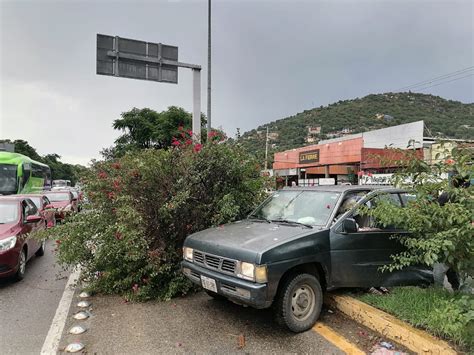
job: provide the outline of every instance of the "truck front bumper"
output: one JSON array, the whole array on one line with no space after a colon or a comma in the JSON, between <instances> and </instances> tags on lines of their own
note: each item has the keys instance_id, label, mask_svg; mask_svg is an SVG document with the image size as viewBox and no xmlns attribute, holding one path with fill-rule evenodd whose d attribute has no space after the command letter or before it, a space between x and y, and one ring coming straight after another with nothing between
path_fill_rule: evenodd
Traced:
<instances>
[{"instance_id":1,"label":"truck front bumper","mask_svg":"<svg viewBox=\"0 0 474 355\"><path fill-rule=\"evenodd\" d=\"M245 305L260 309L270 307L273 301L267 299L267 284L261 284L248 281L211 270L187 261L182 261L181 265L183 274L189 278L194 283L202 286L201 275L215 280L217 288L217 293L238 304Z\"/></svg>"}]
</instances>

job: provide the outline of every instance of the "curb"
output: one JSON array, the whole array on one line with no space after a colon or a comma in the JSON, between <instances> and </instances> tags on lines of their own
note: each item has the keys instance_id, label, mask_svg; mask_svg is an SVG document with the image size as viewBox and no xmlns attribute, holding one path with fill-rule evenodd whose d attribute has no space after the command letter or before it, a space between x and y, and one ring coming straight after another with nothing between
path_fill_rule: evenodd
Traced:
<instances>
[{"instance_id":1,"label":"curb","mask_svg":"<svg viewBox=\"0 0 474 355\"><path fill-rule=\"evenodd\" d=\"M324 303L337 309L352 319L404 346L414 352L421 354L434 354L453 355L458 353L446 342L436 338L431 335L408 324L388 314L349 296L330 294L326 294Z\"/></svg>"}]
</instances>

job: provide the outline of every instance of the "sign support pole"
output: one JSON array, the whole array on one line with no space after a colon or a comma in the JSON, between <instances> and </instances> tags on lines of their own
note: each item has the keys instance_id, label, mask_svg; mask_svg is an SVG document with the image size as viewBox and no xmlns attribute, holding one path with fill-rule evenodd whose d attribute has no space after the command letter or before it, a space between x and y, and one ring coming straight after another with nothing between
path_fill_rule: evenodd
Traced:
<instances>
[{"instance_id":1,"label":"sign support pole","mask_svg":"<svg viewBox=\"0 0 474 355\"><path fill-rule=\"evenodd\" d=\"M192 68L193 76L193 105L192 124L193 138L196 143L200 143L201 141L201 81L201 68Z\"/></svg>"}]
</instances>

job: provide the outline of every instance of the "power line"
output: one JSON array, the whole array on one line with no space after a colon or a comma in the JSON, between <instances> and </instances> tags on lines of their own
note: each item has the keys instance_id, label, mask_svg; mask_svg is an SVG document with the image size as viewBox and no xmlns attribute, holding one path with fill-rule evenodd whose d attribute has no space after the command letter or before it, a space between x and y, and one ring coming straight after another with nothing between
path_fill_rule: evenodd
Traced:
<instances>
[{"instance_id":1,"label":"power line","mask_svg":"<svg viewBox=\"0 0 474 355\"><path fill-rule=\"evenodd\" d=\"M446 81L445 81L432 85L421 88L418 88L415 90L419 91L427 89L433 87L445 84L451 82L459 80L465 78L469 77L474 76L474 73L468 75L460 77Z\"/></svg>"},{"instance_id":2,"label":"power line","mask_svg":"<svg viewBox=\"0 0 474 355\"><path fill-rule=\"evenodd\" d=\"M446 79L460 75L470 71L474 69L474 65L466 68L462 69L446 74L439 76L423 81L415 83L411 85L400 88L395 91L400 91L422 86Z\"/></svg>"}]
</instances>

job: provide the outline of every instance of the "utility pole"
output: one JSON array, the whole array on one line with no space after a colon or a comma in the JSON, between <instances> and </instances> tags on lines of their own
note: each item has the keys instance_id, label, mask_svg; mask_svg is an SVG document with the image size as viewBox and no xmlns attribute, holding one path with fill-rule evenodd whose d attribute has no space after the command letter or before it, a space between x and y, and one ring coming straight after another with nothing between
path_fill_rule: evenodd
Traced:
<instances>
[{"instance_id":1,"label":"utility pole","mask_svg":"<svg viewBox=\"0 0 474 355\"><path fill-rule=\"evenodd\" d=\"M211 131L211 0L208 0L208 66L207 75L208 73L207 82L207 118L207 129L208 135Z\"/></svg>"},{"instance_id":2,"label":"utility pole","mask_svg":"<svg viewBox=\"0 0 474 355\"><path fill-rule=\"evenodd\" d=\"M266 134L266 140L265 157L265 170L269 169L268 168L268 150L269 134L269 129L267 125Z\"/></svg>"}]
</instances>

